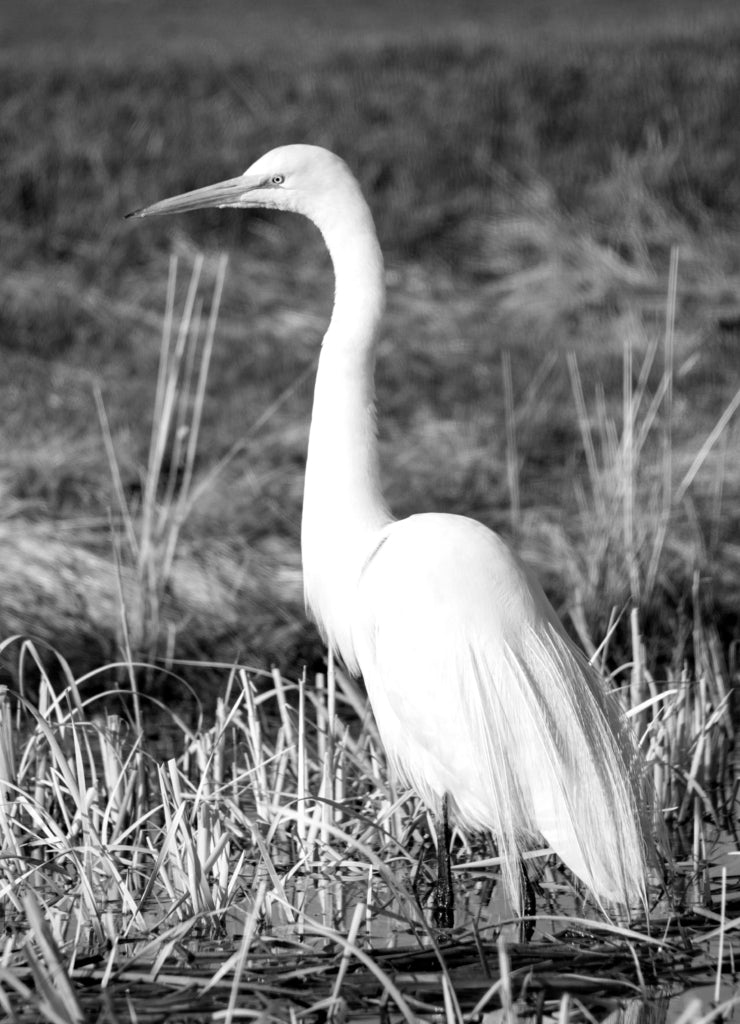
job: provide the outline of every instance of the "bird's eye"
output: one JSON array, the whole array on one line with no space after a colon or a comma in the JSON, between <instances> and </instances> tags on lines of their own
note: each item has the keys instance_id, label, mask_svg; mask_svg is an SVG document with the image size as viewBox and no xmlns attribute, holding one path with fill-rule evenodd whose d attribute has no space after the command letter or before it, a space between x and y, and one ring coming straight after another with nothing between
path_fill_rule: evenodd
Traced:
<instances>
[{"instance_id":1,"label":"bird's eye","mask_svg":"<svg viewBox=\"0 0 740 1024\"><path fill-rule=\"evenodd\" d=\"M282 185L285 179L283 174L276 174L271 177L270 181L272 185Z\"/></svg>"}]
</instances>

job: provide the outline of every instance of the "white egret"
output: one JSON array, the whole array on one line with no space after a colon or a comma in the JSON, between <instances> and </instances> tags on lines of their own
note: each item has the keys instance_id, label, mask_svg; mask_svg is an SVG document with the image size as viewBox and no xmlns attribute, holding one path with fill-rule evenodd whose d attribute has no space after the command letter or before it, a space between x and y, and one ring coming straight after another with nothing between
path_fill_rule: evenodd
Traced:
<instances>
[{"instance_id":1,"label":"white egret","mask_svg":"<svg viewBox=\"0 0 740 1024\"><path fill-rule=\"evenodd\" d=\"M492 830L497 836L507 890L515 908L519 905L518 866L522 845L538 833L599 899L628 904L645 899L646 856L651 848L652 807L635 744L602 680L569 638L534 575L494 532L470 518L447 514L419 514L396 522L385 505L379 482L374 395L375 346L385 305L384 265L370 210L352 173L339 157L317 146L289 145L268 152L240 176L153 204L134 215L166 214L206 207L265 208L303 213L317 225L329 250L335 274L335 302L318 364L306 470L302 525L302 551L306 604L327 640L351 672L363 676L390 764L427 802L446 831L447 803L461 827ZM452 921L452 889L446 850L442 849L436 920L448 928Z\"/></svg>"}]
</instances>

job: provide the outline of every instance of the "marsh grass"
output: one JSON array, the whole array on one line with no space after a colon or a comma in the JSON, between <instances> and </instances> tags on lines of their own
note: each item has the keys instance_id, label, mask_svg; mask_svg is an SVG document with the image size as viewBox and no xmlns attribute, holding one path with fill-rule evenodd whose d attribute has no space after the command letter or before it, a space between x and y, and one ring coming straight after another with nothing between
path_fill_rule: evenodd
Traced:
<instances>
[{"instance_id":1,"label":"marsh grass","mask_svg":"<svg viewBox=\"0 0 740 1024\"><path fill-rule=\"evenodd\" d=\"M580 604L588 606L600 601L609 608L625 598L634 606L646 609L655 604L655 591L676 577L675 564L690 559L694 575L713 576L711 537L716 535L723 512L720 500L712 510L715 520L702 523L692 504L691 485L723 435L740 403L740 389L733 396L705 437L695 438L698 449L686 466L687 454L677 452L673 441L676 427L673 399L675 388L675 324L680 250L676 248L671 255L664 331L648 333L633 316L622 321L622 415L612 413L602 382L596 381L591 409L588 405L576 355L570 352L567 358L574 408L587 470L586 486L577 485L581 532L579 550L585 570L573 584ZM727 464L723 458L716 462L716 493L722 495ZM585 635L580 638L593 650L593 642ZM638 352L642 362L633 365Z\"/></svg>"},{"instance_id":2,"label":"marsh grass","mask_svg":"<svg viewBox=\"0 0 740 1024\"><path fill-rule=\"evenodd\" d=\"M135 508L126 497L110 427L100 391L94 393L108 458L121 530L113 536L118 562L123 558L134 565L138 587L136 599L128 604L122 591L122 649L139 660L152 661L158 656L163 623L161 611L166 591L171 582L180 533L198 496L194 483L194 470L207 380L226 268L225 256L219 260L207 324L201 339L202 310L199 300L199 287L204 258L198 256L194 263L179 326L175 330L174 315L177 261L171 261L153 413L153 425L148 461L142 487L140 503ZM200 486L212 485L215 474L209 474ZM172 626L170 648L175 643Z\"/></svg>"},{"instance_id":3,"label":"marsh grass","mask_svg":"<svg viewBox=\"0 0 740 1024\"><path fill-rule=\"evenodd\" d=\"M715 979L732 964L734 932L728 909L737 899L735 876L708 876L718 793L700 787L707 749L716 752L717 731L709 721L693 739L687 793L699 793L703 804L688 813L696 832L694 857L676 865L668 896L658 884L649 928L640 913L628 924L607 923L551 854L527 860L544 902L533 943L519 946L507 925L507 907L491 897L491 861L480 861L481 844L456 836L459 912L454 932L442 940L426 924L434 855L427 847L426 813L412 794L394 790L362 691L332 665L329 677L293 680L236 666L220 670L225 684L212 721L187 722L144 694L141 719L167 721L175 753L161 761L130 714L114 665L102 667L91 696L92 677L75 679L62 663L69 684L61 693L43 669L52 657L27 641L12 639L2 645L24 667L42 674L37 704L4 690L0 696L0 811L4 845L0 899L7 935L0 972L1 999L11 1019L81 1020L102 1002L125 1020L149 1011L176 1016L187 987L189 1004L197 1014L255 1012L319 1021L327 1011L361 1017L383 1006L409 1020L442 1014L451 1021L500 1007L506 1012L557 1014L564 992L571 993L567 1020L588 1020L635 1000L648 1002L710 974ZM685 685L642 707L651 744L671 732L671 719L699 712ZM672 769L678 772L680 754L674 747ZM711 943L722 935L722 957Z\"/></svg>"}]
</instances>

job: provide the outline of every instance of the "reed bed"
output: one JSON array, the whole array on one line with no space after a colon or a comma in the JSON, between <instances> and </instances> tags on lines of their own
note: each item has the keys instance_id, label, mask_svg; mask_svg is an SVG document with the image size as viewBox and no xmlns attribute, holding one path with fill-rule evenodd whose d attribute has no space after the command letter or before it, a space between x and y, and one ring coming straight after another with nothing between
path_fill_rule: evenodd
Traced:
<instances>
[{"instance_id":1,"label":"reed bed","mask_svg":"<svg viewBox=\"0 0 740 1024\"><path fill-rule=\"evenodd\" d=\"M310 682L223 666L224 689L213 722L183 720L160 702L115 685L120 666L102 667L95 678L73 679L59 655L17 638L2 645L19 659L21 676L39 674L37 702L3 689L0 702L0 826L4 840L0 899L6 932L0 975L2 1003L9 1020L85 1021L97 1007L113 1019L176 1019L186 1011L196 1019L234 1019L245 1014L272 1020L354 1018L477 1020L489 1012L593 1021L632 1003L657 1005L693 981L720 980L734 973L734 908L740 899L737 877L711 869L723 806L693 768L723 735L722 716L710 714L687 752L694 774L673 771L684 783L692 855L674 864L668 883L655 879L650 918L637 910L631 921L605 920L555 857L541 852L527 861L544 912L536 918L535 941L521 944L509 910L497 899L494 860L480 860L485 838L455 837L460 910L453 933L440 938L426 923L434 863L424 809L412 794L394 790L362 690L336 668ZM686 739L672 723L685 722L708 697L699 683L663 692L663 699L638 710L651 719L646 735ZM70 680L63 690L53 688L45 666L53 659ZM166 729L171 756L160 755L146 728Z\"/></svg>"}]
</instances>

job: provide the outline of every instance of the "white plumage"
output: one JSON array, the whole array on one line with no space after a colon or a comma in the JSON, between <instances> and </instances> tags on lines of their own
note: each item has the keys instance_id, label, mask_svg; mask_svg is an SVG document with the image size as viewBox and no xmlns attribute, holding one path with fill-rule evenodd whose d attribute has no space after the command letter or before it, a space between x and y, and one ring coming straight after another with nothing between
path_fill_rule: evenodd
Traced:
<instances>
[{"instance_id":1,"label":"white plumage","mask_svg":"<svg viewBox=\"0 0 740 1024\"><path fill-rule=\"evenodd\" d=\"M306 472L302 540L306 601L317 622L351 671L362 673L390 762L437 813L446 794L461 826L494 830L503 856L504 878L513 904L519 905L518 860L521 845L539 833L599 898L625 903L644 900L646 853L650 849L651 805L634 742L605 686L568 637L536 579L498 536L475 520L453 515L425 514L394 522L380 494L374 408L374 352L385 296L383 263L370 211L351 172L339 158L323 149L300 145L273 149L238 178L163 201L139 212L141 216L209 206L266 207L303 213L319 226L330 252L336 276L335 304L318 366Z\"/></svg>"},{"instance_id":2,"label":"white plumage","mask_svg":"<svg viewBox=\"0 0 740 1024\"><path fill-rule=\"evenodd\" d=\"M508 890L516 899L517 848L523 839L540 833L570 868L601 898L625 902L643 892L644 852L635 793L637 762L614 707L597 676L569 641L537 581L497 535L473 520L458 516L419 515L389 526L383 543L361 576L356 612L356 651L389 759L435 809L442 794L449 793L461 825L493 829L499 838Z\"/></svg>"}]
</instances>

